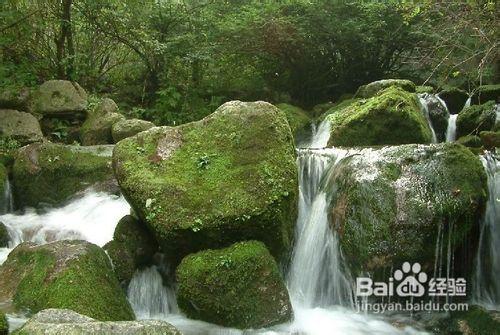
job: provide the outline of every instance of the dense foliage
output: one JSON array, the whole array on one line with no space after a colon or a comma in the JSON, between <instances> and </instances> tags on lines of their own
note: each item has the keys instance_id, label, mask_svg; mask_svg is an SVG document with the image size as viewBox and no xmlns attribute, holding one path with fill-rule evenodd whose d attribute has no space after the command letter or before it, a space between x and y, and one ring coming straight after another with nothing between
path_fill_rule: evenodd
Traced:
<instances>
[{"instance_id":1,"label":"dense foliage","mask_svg":"<svg viewBox=\"0 0 500 335\"><path fill-rule=\"evenodd\" d=\"M223 102L235 98L249 100L261 99L273 102L291 102L306 107L322 102L334 100L344 93L352 93L359 85L386 77L404 77L435 86L458 85L471 92L479 84L498 82L498 33L495 25L498 9L494 1L409 1L272 0L150 0L141 2L129 0L65 0L43 1L7 0L0 3L0 87L30 86L48 79L57 78L76 80L90 92L112 96L129 115L152 120L160 124L176 124L198 119L211 112Z\"/></svg>"}]
</instances>

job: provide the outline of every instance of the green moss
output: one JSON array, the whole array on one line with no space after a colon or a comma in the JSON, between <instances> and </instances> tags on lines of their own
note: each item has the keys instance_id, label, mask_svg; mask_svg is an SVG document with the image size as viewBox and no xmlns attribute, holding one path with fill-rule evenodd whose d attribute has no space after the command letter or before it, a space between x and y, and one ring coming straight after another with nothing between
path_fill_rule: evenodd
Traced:
<instances>
[{"instance_id":1,"label":"green moss","mask_svg":"<svg viewBox=\"0 0 500 335\"><path fill-rule=\"evenodd\" d=\"M132 278L137 267L133 255L124 243L119 242L115 241L110 241L102 248L105 250L112 261L114 271L118 280L122 285L122 286L126 287Z\"/></svg>"},{"instance_id":2,"label":"green moss","mask_svg":"<svg viewBox=\"0 0 500 335\"><path fill-rule=\"evenodd\" d=\"M321 121L325 119L328 115L333 114L358 101L360 100L358 99L351 98L349 99L345 99L340 102L334 104L319 117L319 121Z\"/></svg>"},{"instance_id":3,"label":"green moss","mask_svg":"<svg viewBox=\"0 0 500 335\"><path fill-rule=\"evenodd\" d=\"M384 79L386 80L381 80L370 83L359 87L355 95L355 98L362 98L367 99L379 94L381 91L386 89L390 87L397 87L401 89L411 93L415 92L415 84L409 80L399 79Z\"/></svg>"},{"instance_id":4,"label":"green moss","mask_svg":"<svg viewBox=\"0 0 500 335\"><path fill-rule=\"evenodd\" d=\"M431 131L419 106L416 96L397 87L389 87L370 99L356 101L341 109L337 109L331 113L327 117L331 124L331 134L328 146L364 146L415 143L431 143Z\"/></svg>"},{"instance_id":5,"label":"green moss","mask_svg":"<svg viewBox=\"0 0 500 335\"><path fill-rule=\"evenodd\" d=\"M477 88L474 93L472 97L471 102L473 104L478 104L486 102L492 100L497 102L500 101L500 84L495 84L497 85L484 85Z\"/></svg>"},{"instance_id":6,"label":"green moss","mask_svg":"<svg viewBox=\"0 0 500 335\"><path fill-rule=\"evenodd\" d=\"M7 247L10 240L10 237L7 229L5 225L1 222L0 223L0 248L2 248Z\"/></svg>"},{"instance_id":7,"label":"green moss","mask_svg":"<svg viewBox=\"0 0 500 335\"><path fill-rule=\"evenodd\" d=\"M482 131L487 131L492 130L495 125L496 115L495 101L490 101L482 105L473 105L465 109L461 112L458 115L456 123L457 131L457 136L460 137L468 135L478 135Z\"/></svg>"},{"instance_id":8,"label":"green moss","mask_svg":"<svg viewBox=\"0 0 500 335\"><path fill-rule=\"evenodd\" d=\"M240 328L259 328L289 321L291 317L291 307L286 288L278 270L278 266L263 244L255 241L237 243L228 248L219 250L208 250L187 256L178 267L177 271L179 307L191 318L199 319L225 326Z\"/></svg>"},{"instance_id":9,"label":"green moss","mask_svg":"<svg viewBox=\"0 0 500 335\"><path fill-rule=\"evenodd\" d=\"M0 164L1 164L5 166L10 166L13 164L16 151L21 147L21 144L17 141L16 140L9 137L0 137Z\"/></svg>"},{"instance_id":10,"label":"green moss","mask_svg":"<svg viewBox=\"0 0 500 335\"><path fill-rule=\"evenodd\" d=\"M308 114L304 110L299 107L284 103L282 103L275 106L285 113L287 119L293 134L297 136L299 132L303 131L308 128L309 124L310 124L311 120Z\"/></svg>"},{"instance_id":11,"label":"green moss","mask_svg":"<svg viewBox=\"0 0 500 335\"><path fill-rule=\"evenodd\" d=\"M417 94L422 93L432 93L434 92L434 88L431 86L427 86L423 85L425 86L416 86L416 90L415 91Z\"/></svg>"},{"instance_id":12,"label":"green moss","mask_svg":"<svg viewBox=\"0 0 500 335\"><path fill-rule=\"evenodd\" d=\"M444 144L436 146L424 146L408 145L381 149L374 161L366 161L362 156L353 156L344 162L345 166L335 180L338 186L338 191L334 200L333 214L341 224L337 229L341 235L342 248L354 271L371 271L408 261L417 261L426 266L433 265L435 249L427 247L434 244L440 224L447 230L453 225L452 236L453 246L458 247L464 244L480 216L487 197L486 175L479 159L463 146L456 144ZM364 173L369 173L372 177L365 180Z\"/></svg>"},{"instance_id":13,"label":"green moss","mask_svg":"<svg viewBox=\"0 0 500 335\"><path fill-rule=\"evenodd\" d=\"M68 146L46 143L26 146L19 150L13 168L13 185L15 204L20 207L35 206L41 203L47 203L53 205L60 205L77 193L99 182L103 182L112 178L111 162L109 157L105 157L86 152L77 151Z\"/></svg>"},{"instance_id":14,"label":"green moss","mask_svg":"<svg viewBox=\"0 0 500 335\"><path fill-rule=\"evenodd\" d=\"M482 146L482 142L480 137L475 135L467 135L459 138L456 142L463 145L467 147L475 148L479 148Z\"/></svg>"},{"instance_id":15,"label":"green moss","mask_svg":"<svg viewBox=\"0 0 500 335\"><path fill-rule=\"evenodd\" d=\"M467 311L452 312L445 318L439 321L434 328L430 330L436 333L443 334L456 334L489 335L499 335L500 324L496 311L487 311L482 307L474 305L470 305Z\"/></svg>"},{"instance_id":16,"label":"green moss","mask_svg":"<svg viewBox=\"0 0 500 335\"><path fill-rule=\"evenodd\" d=\"M34 313L47 308L65 308L101 320L134 320L134 314L112 271L109 260L104 252L98 246L82 241L62 241L40 246L20 244L10 255L0 270L1 275L8 285L18 286L14 287L13 302L18 309Z\"/></svg>"},{"instance_id":17,"label":"green moss","mask_svg":"<svg viewBox=\"0 0 500 335\"><path fill-rule=\"evenodd\" d=\"M9 331L9 325L5 314L1 311L0 312L0 335L8 335Z\"/></svg>"},{"instance_id":18,"label":"green moss","mask_svg":"<svg viewBox=\"0 0 500 335\"><path fill-rule=\"evenodd\" d=\"M166 253L178 257L203 249L226 246L239 240L254 239L264 241L275 256L285 256L290 248L296 211L297 176L292 135L284 113L270 104L232 102L224 105L212 115L200 121L173 128L165 127L152 129L121 141L115 147L113 158L115 173L123 192L141 219L146 222ZM162 158L166 151L169 158Z\"/></svg>"},{"instance_id":19,"label":"green moss","mask_svg":"<svg viewBox=\"0 0 500 335\"><path fill-rule=\"evenodd\" d=\"M491 149L500 147L500 131L483 131L481 132L480 133L480 137L483 144L486 149L491 150Z\"/></svg>"}]
</instances>

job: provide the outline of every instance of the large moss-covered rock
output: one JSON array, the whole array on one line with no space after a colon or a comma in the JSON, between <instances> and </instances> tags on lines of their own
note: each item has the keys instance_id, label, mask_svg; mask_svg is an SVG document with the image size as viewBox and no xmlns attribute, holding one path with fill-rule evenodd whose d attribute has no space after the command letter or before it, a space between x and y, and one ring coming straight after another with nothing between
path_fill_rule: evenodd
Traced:
<instances>
[{"instance_id":1,"label":"large moss-covered rock","mask_svg":"<svg viewBox=\"0 0 500 335\"><path fill-rule=\"evenodd\" d=\"M483 131L481 132L480 133L480 137L483 144L484 148L490 150L494 148L500 148L500 131Z\"/></svg>"},{"instance_id":2,"label":"large moss-covered rock","mask_svg":"<svg viewBox=\"0 0 500 335\"><path fill-rule=\"evenodd\" d=\"M489 311L482 307L477 305L469 305L467 311L456 311L450 312L438 320L434 321L428 330L436 334L451 335L496 335L500 334L500 313L497 311Z\"/></svg>"},{"instance_id":3,"label":"large moss-covered rock","mask_svg":"<svg viewBox=\"0 0 500 335\"><path fill-rule=\"evenodd\" d=\"M14 335L64 335L68 334L75 335L182 335L180 331L170 324L164 321L156 320L128 321L110 321L102 322L67 309L46 309L36 314L27 321Z\"/></svg>"},{"instance_id":4,"label":"large moss-covered rock","mask_svg":"<svg viewBox=\"0 0 500 335\"><path fill-rule=\"evenodd\" d=\"M415 92L418 94L429 93L427 94L432 94L434 92L434 88L431 86L424 85L420 86L416 86Z\"/></svg>"},{"instance_id":5,"label":"large moss-covered rock","mask_svg":"<svg viewBox=\"0 0 500 335\"><path fill-rule=\"evenodd\" d=\"M85 150L77 146L67 146L47 142L45 143L35 143L24 147L18 150L12 172L15 204L19 207L34 206L41 204L61 205L77 193L91 187L113 184L114 180L111 165L110 151L105 147L97 147L95 151Z\"/></svg>"},{"instance_id":6,"label":"large moss-covered rock","mask_svg":"<svg viewBox=\"0 0 500 335\"><path fill-rule=\"evenodd\" d=\"M436 136L437 142L441 142L445 141L448 124L448 122L450 115L443 101L435 95L431 94L420 94L419 97L422 103L427 110L428 116L431 122L435 132Z\"/></svg>"},{"instance_id":7,"label":"large moss-covered rock","mask_svg":"<svg viewBox=\"0 0 500 335\"><path fill-rule=\"evenodd\" d=\"M398 266L405 261L418 261L425 267L434 266L436 237L442 226L443 232L452 228L451 239L453 248L458 248L464 244L481 215L487 196L486 176L479 158L462 145L447 143L436 145L406 145L376 149L352 150L350 157L343 161L338 173L333 176L332 182L336 190L332 204L333 222L337 222L342 249L354 271L373 271L393 265Z\"/></svg>"},{"instance_id":8,"label":"large moss-covered rock","mask_svg":"<svg viewBox=\"0 0 500 335\"><path fill-rule=\"evenodd\" d=\"M331 125L331 134L328 144L330 146L364 146L394 144L421 143L430 143L432 136L429 126L421 110L416 95L397 87L389 87L370 99L357 100L343 108L330 112L327 117Z\"/></svg>"},{"instance_id":9,"label":"large moss-covered rock","mask_svg":"<svg viewBox=\"0 0 500 335\"><path fill-rule=\"evenodd\" d=\"M416 88L415 84L409 80L399 79L384 79L386 80L381 80L370 83L359 87L355 95L355 98L370 98L376 95L381 91L387 88L392 87L398 87L408 92L415 92Z\"/></svg>"},{"instance_id":10,"label":"large moss-covered rock","mask_svg":"<svg viewBox=\"0 0 500 335\"><path fill-rule=\"evenodd\" d=\"M223 105L214 113L200 121L174 127L157 127L123 140L116 145L113 156L114 171L123 193L138 215L149 227L166 253L177 258L202 249L223 247L240 240L253 239L264 241L273 254L279 257L286 255L290 248L296 212L297 173L295 164L293 138L284 113L272 105L264 102L247 102L233 101Z\"/></svg>"},{"instance_id":11,"label":"large moss-covered rock","mask_svg":"<svg viewBox=\"0 0 500 335\"><path fill-rule=\"evenodd\" d=\"M31 108L30 103L30 90L27 88L2 88L0 91L0 109L11 109L23 111L30 111Z\"/></svg>"},{"instance_id":12,"label":"large moss-covered rock","mask_svg":"<svg viewBox=\"0 0 500 335\"><path fill-rule=\"evenodd\" d=\"M229 327L244 328L259 328L289 321L292 315L292 309L286 288L275 261L262 242L251 241L237 243L225 249L203 251L190 255L183 259L176 272L178 284L178 300L179 306L189 317L202 320Z\"/></svg>"},{"instance_id":13,"label":"large moss-covered rock","mask_svg":"<svg viewBox=\"0 0 500 335\"><path fill-rule=\"evenodd\" d=\"M48 117L49 115L61 117L68 116L84 116L88 101L86 92L78 83L64 80L48 80L41 85L32 93L32 107L34 112Z\"/></svg>"},{"instance_id":14,"label":"large moss-covered rock","mask_svg":"<svg viewBox=\"0 0 500 335\"><path fill-rule=\"evenodd\" d=\"M153 123L145 120L137 119L130 119L126 120L122 120L117 122L113 124L111 132L112 132L112 136L114 143L116 143L121 140L125 138L133 136L140 132L147 130L155 126Z\"/></svg>"},{"instance_id":15,"label":"large moss-covered rock","mask_svg":"<svg viewBox=\"0 0 500 335\"><path fill-rule=\"evenodd\" d=\"M108 258L104 251L96 245L83 241L72 241L64 240L38 246L32 243L22 243L11 252L4 264L0 268L0 302L11 301L17 309L34 313L47 308L66 308L100 320L134 320L134 314L113 272Z\"/></svg>"},{"instance_id":16,"label":"large moss-covered rock","mask_svg":"<svg viewBox=\"0 0 500 335\"><path fill-rule=\"evenodd\" d=\"M136 269L151 262L152 258L158 247L156 240L142 222L128 214L119 221L115 229L113 240L107 244L104 248L112 260L116 274L119 280L124 283L128 283L131 279Z\"/></svg>"},{"instance_id":17,"label":"large moss-covered rock","mask_svg":"<svg viewBox=\"0 0 500 335\"><path fill-rule=\"evenodd\" d=\"M453 114L458 114L463 108L468 98L468 93L461 89L454 87L448 87L439 92L439 97L444 100L450 113Z\"/></svg>"},{"instance_id":18,"label":"large moss-covered rock","mask_svg":"<svg viewBox=\"0 0 500 335\"><path fill-rule=\"evenodd\" d=\"M293 134L296 136L302 131L304 131L304 129L308 129L311 119L305 111L299 107L284 103L282 103L275 106L282 110L285 114Z\"/></svg>"},{"instance_id":19,"label":"large moss-covered rock","mask_svg":"<svg viewBox=\"0 0 500 335\"><path fill-rule=\"evenodd\" d=\"M477 88L471 98L471 103L474 104L481 104L491 100L500 103L500 84L496 84L498 85L484 85Z\"/></svg>"},{"instance_id":20,"label":"large moss-covered rock","mask_svg":"<svg viewBox=\"0 0 500 335\"><path fill-rule=\"evenodd\" d=\"M498 108L492 100L482 105L473 105L465 109L458 114L456 125L457 137L465 136L470 134L477 135L482 131L488 131L493 129L495 125L496 116Z\"/></svg>"},{"instance_id":21,"label":"large moss-covered rock","mask_svg":"<svg viewBox=\"0 0 500 335\"><path fill-rule=\"evenodd\" d=\"M0 223L0 248L2 248L7 247L9 242L10 238L7 228L1 221Z\"/></svg>"},{"instance_id":22,"label":"large moss-covered rock","mask_svg":"<svg viewBox=\"0 0 500 335\"><path fill-rule=\"evenodd\" d=\"M38 120L31 114L14 110L4 109L0 109L0 137L7 137L16 140L22 145L40 141L44 138Z\"/></svg>"},{"instance_id":23,"label":"large moss-covered rock","mask_svg":"<svg viewBox=\"0 0 500 335\"><path fill-rule=\"evenodd\" d=\"M323 103L315 105L311 110L311 116L314 118L316 118L320 116L333 107L334 107L335 103L331 102L325 102L327 103Z\"/></svg>"},{"instance_id":24,"label":"large moss-covered rock","mask_svg":"<svg viewBox=\"0 0 500 335\"><path fill-rule=\"evenodd\" d=\"M482 142L480 137L476 135L465 135L467 136L463 136L456 140L456 142L463 145L467 147L474 148L479 148L482 146Z\"/></svg>"},{"instance_id":25,"label":"large moss-covered rock","mask_svg":"<svg viewBox=\"0 0 500 335\"><path fill-rule=\"evenodd\" d=\"M8 321L5 314L1 311L0 312L0 335L8 335L9 331L9 326Z\"/></svg>"},{"instance_id":26,"label":"large moss-covered rock","mask_svg":"<svg viewBox=\"0 0 500 335\"><path fill-rule=\"evenodd\" d=\"M104 98L91 112L90 110L87 118L80 129L80 138L83 145L88 145L109 144L114 143L112 133L112 128L115 123L125 120L125 117L118 112L118 107L114 101L108 98Z\"/></svg>"}]
</instances>

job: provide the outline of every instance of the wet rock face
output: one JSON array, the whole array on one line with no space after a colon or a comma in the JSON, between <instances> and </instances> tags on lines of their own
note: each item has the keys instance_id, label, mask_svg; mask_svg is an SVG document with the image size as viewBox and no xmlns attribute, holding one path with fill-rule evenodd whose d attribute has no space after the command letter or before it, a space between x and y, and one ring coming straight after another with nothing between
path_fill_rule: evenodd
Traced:
<instances>
[{"instance_id":1,"label":"wet rock face","mask_svg":"<svg viewBox=\"0 0 500 335\"><path fill-rule=\"evenodd\" d=\"M220 248L242 240L254 239L263 241L277 258L284 257L290 250L296 213L297 172L295 163L293 138L284 113L272 105L264 102L246 102L234 101L222 105L216 112L202 120L177 127L155 127L119 142L115 148L113 156L114 171L123 193L141 220L145 222L154 234L164 252L178 261L187 254L209 248Z\"/></svg>"},{"instance_id":2,"label":"wet rock face","mask_svg":"<svg viewBox=\"0 0 500 335\"><path fill-rule=\"evenodd\" d=\"M134 320L134 314L113 272L108 258L102 249L95 245L84 241L72 241L64 240L38 246L32 243L22 243L11 252L4 264L0 268L0 302L12 301L17 310L28 310L33 313L48 308L68 308L100 320Z\"/></svg>"},{"instance_id":3,"label":"wet rock face","mask_svg":"<svg viewBox=\"0 0 500 335\"><path fill-rule=\"evenodd\" d=\"M216 250L208 250L187 256L178 267L176 274L179 285L178 294L179 307L190 317L225 326L244 329L249 328L260 328L289 321L292 316L292 309L286 288L275 261L261 242L250 241L237 243L228 248Z\"/></svg>"},{"instance_id":4,"label":"wet rock face","mask_svg":"<svg viewBox=\"0 0 500 335\"><path fill-rule=\"evenodd\" d=\"M342 249L355 273L362 271L375 271L407 261L419 262L425 266L434 265L436 239L440 230L450 233L453 248L459 248L465 244L470 233L480 218L487 196L486 176L480 160L466 148L457 144L440 144L430 146L414 145L358 150L350 157L345 159L339 172L329 181L337 190L332 201L332 214L335 229L339 232Z\"/></svg>"},{"instance_id":5,"label":"wet rock face","mask_svg":"<svg viewBox=\"0 0 500 335\"><path fill-rule=\"evenodd\" d=\"M419 95L426 103L430 119L436 135L437 142L441 142L445 141L446 137L446 133L448 125L448 120L450 115L447 109L443 104L441 100L436 96L431 94L423 94Z\"/></svg>"},{"instance_id":6,"label":"wet rock face","mask_svg":"<svg viewBox=\"0 0 500 335\"><path fill-rule=\"evenodd\" d=\"M22 145L40 141L44 138L38 120L31 114L8 109L0 109L0 138L5 137L13 139L17 141Z\"/></svg>"},{"instance_id":7,"label":"wet rock face","mask_svg":"<svg viewBox=\"0 0 500 335\"><path fill-rule=\"evenodd\" d=\"M32 99L32 104L33 112L46 116L55 116L66 117L85 116L87 105L87 95L85 91L78 83L62 80L49 80L42 84L33 92Z\"/></svg>"},{"instance_id":8,"label":"wet rock face","mask_svg":"<svg viewBox=\"0 0 500 335\"><path fill-rule=\"evenodd\" d=\"M32 144L22 148L17 153L12 171L14 196L16 205L22 208L27 206L36 207L41 204L47 204L56 206L61 205L72 197L90 187L95 187L100 190L113 190L114 179L111 167L110 148L105 146L87 147L69 146L46 142Z\"/></svg>"},{"instance_id":9,"label":"wet rock face","mask_svg":"<svg viewBox=\"0 0 500 335\"><path fill-rule=\"evenodd\" d=\"M125 321L111 322L113 321L102 322L80 314L68 309L46 309L34 315L24 326L17 331L19 335L27 334L32 335L45 335L56 329L58 334L89 335L182 335L181 332L167 322L154 320L136 321Z\"/></svg>"},{"instance_id":10,"label":"wet rock face","mask_svg":"<svg viewBox=\"0 0 500 335\"><path fill-rule=\"evenodd\" d=\"M468 93L461 89L454 87L449 87L444 89L438 94L440 98L444 100L450 113L453 114L458 114L463 108L468 98Z\"/></svg>"}]
</instances>

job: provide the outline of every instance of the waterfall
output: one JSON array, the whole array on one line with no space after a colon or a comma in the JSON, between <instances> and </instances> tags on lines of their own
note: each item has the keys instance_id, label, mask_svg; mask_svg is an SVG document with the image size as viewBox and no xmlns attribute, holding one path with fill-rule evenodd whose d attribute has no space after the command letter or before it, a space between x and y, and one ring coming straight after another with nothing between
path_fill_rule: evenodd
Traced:
<instances>
[{"instance_id":1,"label":"waterfall","mask_svg":"<svg viewBox=\"0 0 500 335\"><path fill-rule=\"evenodd\" d=\"M448 119L448 123L446 133L446 142L451 142L455 141L456 137L456 119L457 121L458 114L451 114Z\"/></svg>"},{"instance_id":2,"label":"waterfall","mask_svg":"<svg viewBox=\"0 0 500 335\"><path fill-rule=\"evenodd\" d=\"M500 309L500 281L497 276L500 272L500 161L496 155L490 152L486 152L481 158L488 178L488 199L484 217L481 223L480 232L480 238L476 261L476 270L474 278L473 299L478 303L492 309Z\"/></svg>"},{"instance_id":3,"label":"waterfall","mask_svg":"<svg viewBox=\"0 0 500 335\"><path fill-rule=\"evenodd\" d=\"M2 264L11 250L20 243L27 241L42 244L65 239L82 239L98 245L102 246L113 238L114 229L120 218L129 213L130 207L123 197L89 191L82 197L61 208L50 209L45 213L39 214L33 209L27 209L24 214L11 214L0 215L0 221L4 223L8 230L11 240L8 248L0 248L0 264Z\"/></svg>"},{"instance_id":4,"label":"waterfall","mask_svg":"<svg viewBox=\"0 0 500 335\"><path fill-rule=\"evenodd\" d=\"M432 95L426 94L419 94L418 96L422 111L426 119L428 124L431 131L432 136L431 143L437 143L437 138L430 116L429 105L428 98Z\"/></svg>"},{"instance_id":5,"label":"waterfall","mask_svg":"<svg viewBox=\"0 0 500 335\"><path fill-rule=\"evenodd\" d=\"M128 287L128 299L138 319L160 319L169 314L178 312L177 304L174 291L171 287L163 286L163 279L156 266L153 266L136 271Z\"/></svg>"},{"instance_id":6,"label":"waterfall","mask_svg":"<svg viewBox=\"0 0 500 335\"><path fill-rule=\"evenodd\" d=\"M330 122L326 119L325 119L318 125L317 125L313 123L312 128L312 138L308 146L306 147L313 148L323 148L327 146L328 141L330 137Z\"/></svg>"},{"instance_id":7,"label":"waterfall","mask_svg":"<svg viewBox=\"0 0 500 335\"><path fill-rule=\"evenodd\" d=\"M13 199L11 187L10 182L8 178L4 181L4 193L0 199L0 215L12 212L13 210Z\"/></svg>"}]
</instances>

